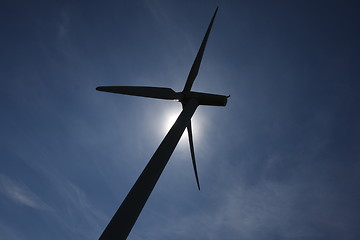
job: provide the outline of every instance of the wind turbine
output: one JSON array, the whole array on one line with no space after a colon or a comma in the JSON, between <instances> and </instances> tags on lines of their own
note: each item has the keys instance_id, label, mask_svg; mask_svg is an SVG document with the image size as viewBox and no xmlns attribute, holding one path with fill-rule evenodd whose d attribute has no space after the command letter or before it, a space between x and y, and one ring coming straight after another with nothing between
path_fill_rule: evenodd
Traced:
<instances>
[{"instance_id":1,"label":"wind turbine","mask_svg":"<svg viewBox=\"0 0 360 240\"><path fill-rule=\"evenodd\" d=\"M176 92L170 88L156 87L130 86L101 86L96 88L96 90L107 92L130 95L169 100L176 100L181 102L183 109L176 121L165 137L126 197L103 232L99 239L126 239L136 221L161 174L181 137L186 127L187 129L193 167L198 188L200 191L200 186L197 172L192 134L191 119L196 109L199 105L222 106L226 105L228 96L190 91L198 73L200 65L208 38L218 9L217 7L211 20L199 50L189 73L184 89L180 92Z\"/></svg>"}]
</instances>

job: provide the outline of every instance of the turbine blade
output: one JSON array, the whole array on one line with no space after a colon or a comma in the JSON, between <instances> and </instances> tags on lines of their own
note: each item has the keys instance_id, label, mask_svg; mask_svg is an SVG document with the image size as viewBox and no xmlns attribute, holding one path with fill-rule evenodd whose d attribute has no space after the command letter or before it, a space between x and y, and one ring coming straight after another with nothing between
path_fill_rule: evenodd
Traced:
<instances>
[{"instance_id":1,"label":"turbine blade","mask_svg":"<svg viewBox=\"0 0 360 240\"><path fill-rule=\"evenodd\" d=\"M96 90L101 91L115 93L129 95L153 98L171 100L178 100L180 97L180 95L170 88L154 87L131 86L101 86L96 88Z\"/></svg>"},{"instance_id":2,"label":"turbine blade","mask_svg":"<svg viewBox=\"0 0 360 240\"><path fill-rule=\"evenodd\" d=\"M206 45L215 17L218 10L218 6L216 9L209 25L206 33L203 40L196 57L194 61L190 71L185 85L183 91L190 91L194 81L198 73L203 55Z\"/></svg>"},{"instance_id":3,"label":"turbine blade","mask_svg":"<svg viewBox=\"0 0 360 240\"><path fill-rule=\"evenodd\" d=\"M200 192L200 186L198 176L196 164L195 157L193 141L192 132L191 121L190 121L188 126L187 127L189 142L190 146L190 150L191 154L193 167L197 184L199 190Z\"/></svg>"}]
</instances>

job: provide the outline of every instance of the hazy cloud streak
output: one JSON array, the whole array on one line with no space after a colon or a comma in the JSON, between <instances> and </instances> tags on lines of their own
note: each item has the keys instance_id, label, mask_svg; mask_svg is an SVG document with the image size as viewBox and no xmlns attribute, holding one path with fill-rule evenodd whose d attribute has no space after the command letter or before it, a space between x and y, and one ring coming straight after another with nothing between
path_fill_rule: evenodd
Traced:
<instances>
[{"instance_id":1,"label":"hazy cloud streak","mask_svg":"<svg viewBox=\"0 0 360 240\"><path fill-rule=\"evenodd\" d=\"M30 188L23 183L16 182L8 177L4 175L0 174L0 191L9 198L16 202L27 206L32 208L44 210L51 210L51 208L43 201L33 192L32 192Z\"/></svg>"}]
</instances>

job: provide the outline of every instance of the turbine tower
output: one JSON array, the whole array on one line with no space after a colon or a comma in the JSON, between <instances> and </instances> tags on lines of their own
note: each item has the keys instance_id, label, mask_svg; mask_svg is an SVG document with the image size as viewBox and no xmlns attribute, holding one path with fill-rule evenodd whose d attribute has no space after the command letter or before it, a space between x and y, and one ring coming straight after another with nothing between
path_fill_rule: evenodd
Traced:
<instances>
[{"instance_id":1,"label":"turbine tower","mask_svg":"<svg viewBox=\"0 0 360 240\"><path fill-rule=\"evenodd\" d=\"M188 76L183 91L176 92L170 88L156 87L130 86L98 86L96 90L107 92L130 95L169 100L176 100L181 102L183 109L176 121L167 134L157 149L141 174L120 206L103 232L99 239L103 240L116 239L126 239L135 223L160 176L183 133L186 127L188 133L192 163L198 188L200 191L200 186L197 172L192 134L191 119L196 109L199 105L222 106L226 105L228 96L190 91L197 75L209 35L218 9L217 7L212 18Z\"/></svg>"}]
</instances>

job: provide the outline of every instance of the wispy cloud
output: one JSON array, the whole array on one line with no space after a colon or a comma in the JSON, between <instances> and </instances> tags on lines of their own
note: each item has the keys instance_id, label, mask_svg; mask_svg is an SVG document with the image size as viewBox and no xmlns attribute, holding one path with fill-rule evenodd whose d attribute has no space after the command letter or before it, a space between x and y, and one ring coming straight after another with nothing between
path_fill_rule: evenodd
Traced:
<instances>
[{"instance_id":1,"label":"wispy cloud","mask_svg":"<svg viewBox=\"0 0 360 240\"><path fill-rule=\"evenodd\" d=\"M158 22L164 24L169 23L170 18L169 17L168 10L167 12L165 8L163 3L162 5L159 1L153 1L145 0L145 3L153 16Z\"/></svg>"},{"instance_id":2,"label":"wispy cloud","mask_svg":"<svg viewBox=\"0 0 360 240\"><path fill-rule=\"evenodd\" d=\"M52 169L41 166L37 166L42 173L47 178L49 183L53 186L59 201L58 205L54 209L52 216L65 228L68 234L74 238L81 239L92 239L97 238L102 228L101 223L108 219L99 209L92 204L84 190L75 183L69 180Z\"/></svg>"},{"instance_id":3,"label":"wispy cloud","mask_svg":"<svg viewBox=\"0 0 360 240\"><path fill-rule=\"evenodd\" d=\"M6 176L2 174L0 174L0 192L1 192L9 198L18 203L21 204L25 205L32 208L44 210L51 210L50 206L48 205L38 197L36 193L35 193L25 184L24 183L15 181Z\"/></svg>"},{"instance_id":4,"label":"wispy cloud","mask_svg":"<svg viewBox=\"0 0 360 240\"><path fill-rule=\"evenodd\" d=\"M67 203L67 210L66 214L68 220L72 221L72 226L78 226L73 228L74 231L81 233L81 229L79 227L78 223L81 218L83 223L85 221L84 228L84 235L88 234L88 228L90 225L92 229L99 231L100 227L99 220L103 220L107 219L106 216L95 207L91 204L85 192L80 188L71 182L67 180L63 180L63 182L59 189L64 199Z\"/></svg>"},{"instance_id":5,"label":"wispy cloud","mask_svg":"<svg viewBox=\"0 0 360 240\"><path fill-rule=\"evenodd\" d=\"M61 38L66 38L68 34L69 30L70 20L69 16L65 10L64 9L61 13L61 19L58 26L58 37Z\"/></svg>"}]
</instances>

